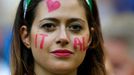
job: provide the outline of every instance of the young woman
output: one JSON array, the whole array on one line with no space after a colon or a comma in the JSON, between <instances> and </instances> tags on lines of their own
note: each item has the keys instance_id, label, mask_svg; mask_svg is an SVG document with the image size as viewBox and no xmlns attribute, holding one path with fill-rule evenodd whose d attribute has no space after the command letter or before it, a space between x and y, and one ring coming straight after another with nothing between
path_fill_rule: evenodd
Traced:
<instances>
[{"instance_id":1,"label":"young woman","mask_svg":"<svg viewBox=\"0 0 134 75\"><path fill-rule=\"evenodd\" d=\"M13 35L12 50L11 57L12 75L105 75L104 57L103 48L103 40L101 32L99 18L95 0L41 0L21 0L16 16L16 17L13 29Z\"/></svg>"}]
</instances>

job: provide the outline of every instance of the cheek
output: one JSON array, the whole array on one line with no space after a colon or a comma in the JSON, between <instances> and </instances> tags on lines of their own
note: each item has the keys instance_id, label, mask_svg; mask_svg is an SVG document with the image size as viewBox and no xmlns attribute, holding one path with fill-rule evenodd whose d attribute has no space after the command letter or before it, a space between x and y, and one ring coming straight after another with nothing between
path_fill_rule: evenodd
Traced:
<instances>
[{"instance_id":1,"label":"cheek","mask_svg":"<svg viewBox=\"0 0 134 75\"><path fill-rule=\"evenodd\" d=\"M73 45L74 49L80 48L78 49L81 51L82 51L84 47L83 42L83 40L78 39L80 38L75 37L73 41Z\"/></svg>"},{"instance_id":2,"label":"cheek","mask_svg":"<svg viewBox=\"0 0 134 75\"><path fill-rule=\"evenodd\" d=\"M90 39L87 37L83 37L85 36L81 37L75 37L73 40L73 45L74 49L77 49L83 52L85 52L87 50L88 46L88 42L86 42Z\"/></svg>"},{"instance_id":3,"label":"cheek","mask_svg":"<svg viewBox=\"0 0 134 75\"><path fill-rule=\"evenodd\" d=\"M46 38L49 36L46 34L37 34L33 35L34 37L34 44L32 44L36 47L34 48L38 48L43 49L46 41Z\"/></svg>"}]
</instances>

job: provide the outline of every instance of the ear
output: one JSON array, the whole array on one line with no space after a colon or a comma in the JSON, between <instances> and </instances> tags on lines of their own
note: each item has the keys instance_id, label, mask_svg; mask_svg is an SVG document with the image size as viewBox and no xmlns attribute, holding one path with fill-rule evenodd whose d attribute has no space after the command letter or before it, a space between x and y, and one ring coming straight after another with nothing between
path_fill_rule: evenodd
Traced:
<instances>
[{"instance_id":1,"label":"ear","mask_svg":"<svg viewBox=\"0 0 134 75\"><path fill-rule=\"evenodd\" d=\"M24 26L21 26L20 30L19 34L20 32L21 39L24 44L27 48L28 48L32 47L30 45L30 34L29 36L27 26L23 25Z\"/></svg>"}]
</instances>

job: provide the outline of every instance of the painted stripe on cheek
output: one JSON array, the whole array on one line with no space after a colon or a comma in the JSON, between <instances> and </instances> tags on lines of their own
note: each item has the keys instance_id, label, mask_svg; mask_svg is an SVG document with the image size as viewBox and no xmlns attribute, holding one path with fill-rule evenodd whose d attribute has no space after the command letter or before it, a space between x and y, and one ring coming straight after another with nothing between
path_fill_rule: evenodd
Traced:
<instances>
[{"instance_id":1,"label":"painted stripe on cheek","mask_svg":"<svg viewBox=\"0 0 134 75\"><path fill-rule=\"evenodd\" d=\"M43 49L45 43L45 39L47 35L48 36L47 34L36 34L35 37L35 48L37 48L37 44L38 44L37 40L40 38L41 38L40 45L40 49Z\"/></svg>"},{"instance_id":2,"label":"painted stripe on cheek","mask_svg":"<svg viewBox=\"0 0 134 75\"><path fill-rule=\"evenodd\" d=\"M45 40L45 37L48 35L42 34L39 35L43 37L42 38L40 45L40 49L43 49L44 44Z\"/></svg>"},{"instance_id":3,"label":"painted stripe on cheek","mask_svg":"<svg viewBox=\"0 0 134 75\"><path fill-rule=\"evenodd\" d=\"M73 45L76 50L79 46L81 52L82 51L86 51L87 48L85 46L85 38L84 37L80 38L83 40L81 40L78 38L74 38L74 42L72 43L75 45Z\"/></svg>"},{"instance_id":4,"label":"painted stripe on cheek","mask_svg":"<svg viewBox=\"0 0 134 75\"><path fill-rule=\"evenodd\" d=\"M80 47L80 51L82 51L82 43L79 38L74 38L74 44L73 42L74 46L73 44L75 50L76 49L79 47Z\"/></svg>"}]
</instances>

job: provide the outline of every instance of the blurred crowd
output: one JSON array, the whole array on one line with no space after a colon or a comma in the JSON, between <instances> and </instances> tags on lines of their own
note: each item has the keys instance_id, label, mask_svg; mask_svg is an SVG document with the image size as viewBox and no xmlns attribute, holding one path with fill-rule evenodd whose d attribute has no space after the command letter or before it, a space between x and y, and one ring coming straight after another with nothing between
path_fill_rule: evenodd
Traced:
<instances>
[{"instance_id":1,"label":"blurred crowd","mask_svg":"<svg viewBox=\"0 0 134 75\"><path fill-rule=\"evenodd\" d=\"M104 39L104 43L106 56L106 67L108 74L109 75L134 75L134 32L134 0L96 0L98 1L100 16L102 26L102 30Z\"/></svg>"},{"instance_id":2,"label":"blurred crowd","mask_svg":"<svg viewBox=\"0 0 134 75\"><path fill-rule=\"evenodd\" d=\"M134 26L134 0L96 0L98 5L100 16L100 18L102 26L102 30L104 39L104 43L106 56L106 67L108 74L109 75L134 75L134 49ZM0 40L0 75L10 75L10 63L9 65L10 57L10 47L11 39L12 33L11 35L12 27L13 23L17 7L18 4L20 0L0 0Z\"/></svg>"}]
</instances>

